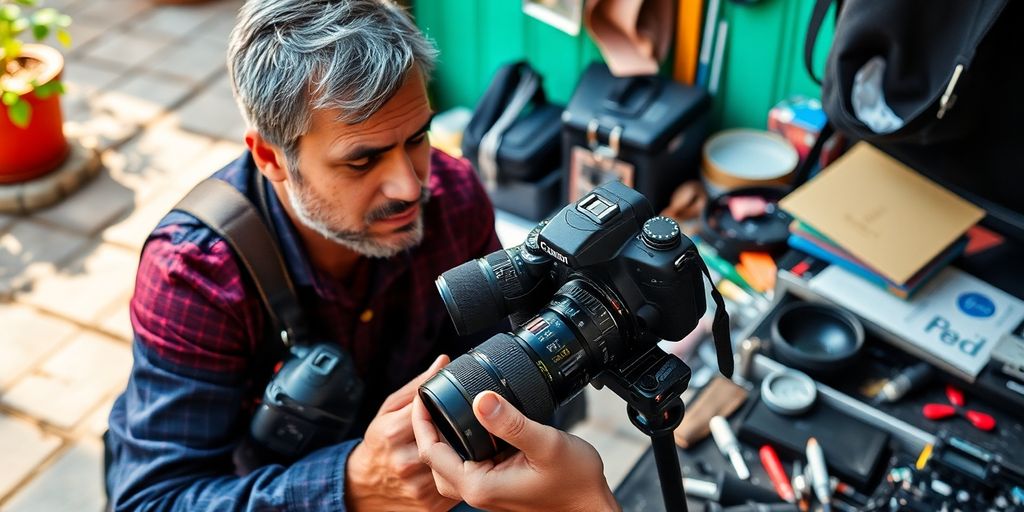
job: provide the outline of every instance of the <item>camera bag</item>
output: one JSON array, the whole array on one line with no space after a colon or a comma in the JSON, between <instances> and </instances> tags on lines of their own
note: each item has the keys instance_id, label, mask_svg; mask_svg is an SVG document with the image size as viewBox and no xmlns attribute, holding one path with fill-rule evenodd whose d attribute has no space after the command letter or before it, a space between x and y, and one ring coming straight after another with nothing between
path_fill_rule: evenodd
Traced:
<instances>
[{"instance_id":1,"label":"camera bag","mask_svg":"<svg viewBox=\"0 0 1024 512\"><path fill-rule=\"evenodd\" d=\"M463 134L462 151L476 170L496 207L535 221L545 217L560 205L561 188L560 157L561 152L560 139L562 106L547 102L542 85L542 77L525 62L521 61L503 66L497 70L491 83L479 101Z\"/></svg>"}]
</instances>

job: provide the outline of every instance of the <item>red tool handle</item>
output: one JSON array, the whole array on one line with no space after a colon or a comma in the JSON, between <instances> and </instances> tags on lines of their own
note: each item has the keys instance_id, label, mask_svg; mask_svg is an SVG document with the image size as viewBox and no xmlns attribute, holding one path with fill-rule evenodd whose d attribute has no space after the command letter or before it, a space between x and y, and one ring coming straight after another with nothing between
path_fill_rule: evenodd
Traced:
<instances>
[{"instance_id":1,"label":"red tool handle","mask_svg":"<svg viewBox=\"0 0 1024 512\"><path fill-rule=\"evenodd\" d=\"M993 430L996 425L995 419L990 415L980 412L972 410L968 410L965 415L968 420L976 427L982 430L989 431Z\"/></svg>"},{"instance_id":2,"label":"red tool handle","mask_svg":"<svg viewBox=\"0 0 1024 512\"><path fill-rule=\"evenodd\" d=\"M947 418L956 415L956 408L953 406L945 404L934 404L926 404L923 408L922 413L927 419L936 420Z\"/></svg>"},{"instance_id":3,"label":"red tool handle","mask_svg":"<svg viewBox=\"0 0 1024 512\"><path fill-rule=\"evenodd\" d=\"M965 400L962 392L950 385L947 385L946 390L946 395L949 401L954 405L958 407L964 407L965 403Z\"/></svg>"},{"instance_id":4,"label":"red tool handle","mask_svg":"<svg viewBox=\"0 0 1024 512\"><path fill-rule=\"evenodd\" d=\"M760 448L759 453L761 461L778 495L787 502L794 503L796 499L794 491L791 486L790 481L775 450L769 445L765 445Z\"/></svg>"}]
</instances>

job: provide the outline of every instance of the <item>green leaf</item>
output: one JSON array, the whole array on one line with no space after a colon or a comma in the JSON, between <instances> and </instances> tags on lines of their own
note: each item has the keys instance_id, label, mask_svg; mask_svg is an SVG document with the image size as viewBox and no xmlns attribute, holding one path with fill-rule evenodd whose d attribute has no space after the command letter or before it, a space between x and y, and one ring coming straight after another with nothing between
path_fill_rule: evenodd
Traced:
<instances>
[{"instance_id":1,"label":"green leaf","mask_svg":"<svg viewBox=\"0 0 1024 512\"><path fill-rule=\"evenodd\" d=\"M44 84L39 85L33 84L33 89L37 98L41 99L46 99L56 92L56 88L53 86L53 82L49 82Z\"/></svg>"},{"instance_id":2,"label":"green leaf","mask_svg":"<svg viewBox=\"0 0 1024 512\"><path fill-rule=\"evenodd\" d=\"M18 94L11 91L4 91L2 95L0 95L0 100L4 105L8 106L12 105L17 102L21 98Z\"/></svg>"},{"instance_id":3,"label":"green leaf","mask_svg":"<svg viewBox=\"0 0 1024 512\"><path fill-rule=\"evenodd\" d=\"M6 5L0 6L0 20L13 21L17 20L21 13L21 9L15 5L10 4Z\"/></svg>"},{"instance_id":4,"label":"green leaf","mask_svg":"<svg viewBox=\"0 0 1024 512\"><path fill-rule=\"evenodd\" d=\"M38 4L38 0L14 0L15 3L18 4L25 6L32 7L36 6Z\"/></svg>"},{"instance_id":5,"label":"green leaf","mask_svg":"<svg viewBox=\"0 0 1024 512\"><path fill-rule=\"evenodd\" d=\"M62 28L58 28L56 32L56 37L60 44L66 48L71 47L72 43L72 39L70 33L66 30Z\"/></svg>"},{"instance_id":6,"label":"green leaf","mask_svg":"<svg viewBox=\"0 0 1024 512\"><path fill-rule=\"evenodd\" d=\"M16 126L21 128L25 128L28 126L31 115L31 106L25 101L19 98L18 101L8 107L8 115L12 123Z\"/></svg>"},{"instance_id":7,"label":"green leaf","mask_svg":"<svg viewBox=\"0 0 1024 512\"><path fill-rule=\"evenodd\" d=\"M34 24L32 28L33 28L33 35L37 41L41 41L45 40L48 35L50 30L49 26L42 24Z\"/></svg>"},{"instance_id":8,"label":"green leaf","mask_svg":"<svg viewBox=\"0 0 1024 512\"><path fill-rule=\"evenodd\" d=\"M72 22L72 18L67 15L62 14L58 16L56 21L56 25L60 27L66 28L70 26Z\"/></svg>"},{"instance_id":9,"label":"green leaf","mask_svg":"<svg viewBox=\"0 0 1024 512\"><path fill-rule=\"evenodd\" d=\"M33 24L51 26L56 22L60 14L55 8L44 8L34 13L31 17Z\"/></svg>"},{"instance_id":10,"label":"green leaf","mask_svg":"<svg viewBox=\"0 0 1024 512\"><path fill-rule=\"evenodd\" d=\"M28 28L30 24L29 20L25 18L20 18L11 23L11 32L15 35L19 34Z\"/></svg>"}]
</instances>

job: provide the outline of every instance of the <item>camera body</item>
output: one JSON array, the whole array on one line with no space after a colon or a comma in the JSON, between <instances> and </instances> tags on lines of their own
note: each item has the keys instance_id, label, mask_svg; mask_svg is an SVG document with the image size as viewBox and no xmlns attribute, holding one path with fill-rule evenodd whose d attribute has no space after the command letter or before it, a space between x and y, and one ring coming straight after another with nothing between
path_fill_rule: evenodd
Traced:
<instances>
[{"instance_id":1,"label":"camera body","mask_svg":"<svg viewBox=\"0 0 1024 512\"><path fill-rule=\"evenodd\" d=\"M360 407L364 386L357 374L352 360L344 350L332 343L318 343L311 346L297 345L292 347L290 355L267 386L261 403L250 424L250 434L258 444L289 460L293 460L317 448L341 441L350 431Z\"/></svg>"},{"instance_id":2,"label":"camera body","mask_svg":"<svg viewBox=\"0 0 1024 512\"><path fill-rule=\"evenodd\" d=\"M457 359L422 386L419 392L443 436L465 459L480 460L492 457L503 445L481 428L472 413L472 399L483 390L497 391L534 421L549 422L555 409L581 392L586 385L605 372L621 371L631 361L649 352L660 339L679 340L694 329L707 308L702 272L707 272L692 241L682 234L675 220L656 216L645 197L617 181L600 186L580 200L563 208L551 219L538 225L520 246L496 252L445 272L436 283L459 334L470 334L509 316L517 327L515 332L496 335ZM731 363L731 346L726 349Z\"/></svg>"}]
</instances>

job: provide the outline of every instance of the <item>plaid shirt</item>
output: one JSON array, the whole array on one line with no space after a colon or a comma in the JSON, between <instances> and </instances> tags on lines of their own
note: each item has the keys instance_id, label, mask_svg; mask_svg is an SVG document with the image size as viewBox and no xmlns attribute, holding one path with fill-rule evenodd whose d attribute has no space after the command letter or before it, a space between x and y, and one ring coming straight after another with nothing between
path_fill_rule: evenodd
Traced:
<instances>
[{"instance_id":1,"label":"plaid shirt","mask_svg":"<svg viewBox=\"0 0 1024 512\"><path fill-rule=\"evenodd\" d=\"M165 217L150 236L142 254L130 310L134 333L134 364L126 391L117 400L110 415L107 442L111 465L106 478L112 505L118 510L343 510L346 457L360 439L353 439L315 451L294 463L250 467L239 458L256 400L261 397L269 376L259 364L261 356L281 350L265 341L266 316L250 279L241 271L226 242L191 216L175 211ZM367 390L354 434L359 436L385 397L425 369L437 354L459 355L486 337L458 338L433 283L438 274L461 263L499 249L490 202L467 164L434 150L430 183L433 198L423 208L425 234L421 245L388 259L362 259L349 280L343 283L312 267L296 232L272 190L267 193L281 249L314 332L319 339L339 342L353 357ZM250 182L257 169L248 153L215 174L253 199Z\"/></svg>"}]
</instances>

